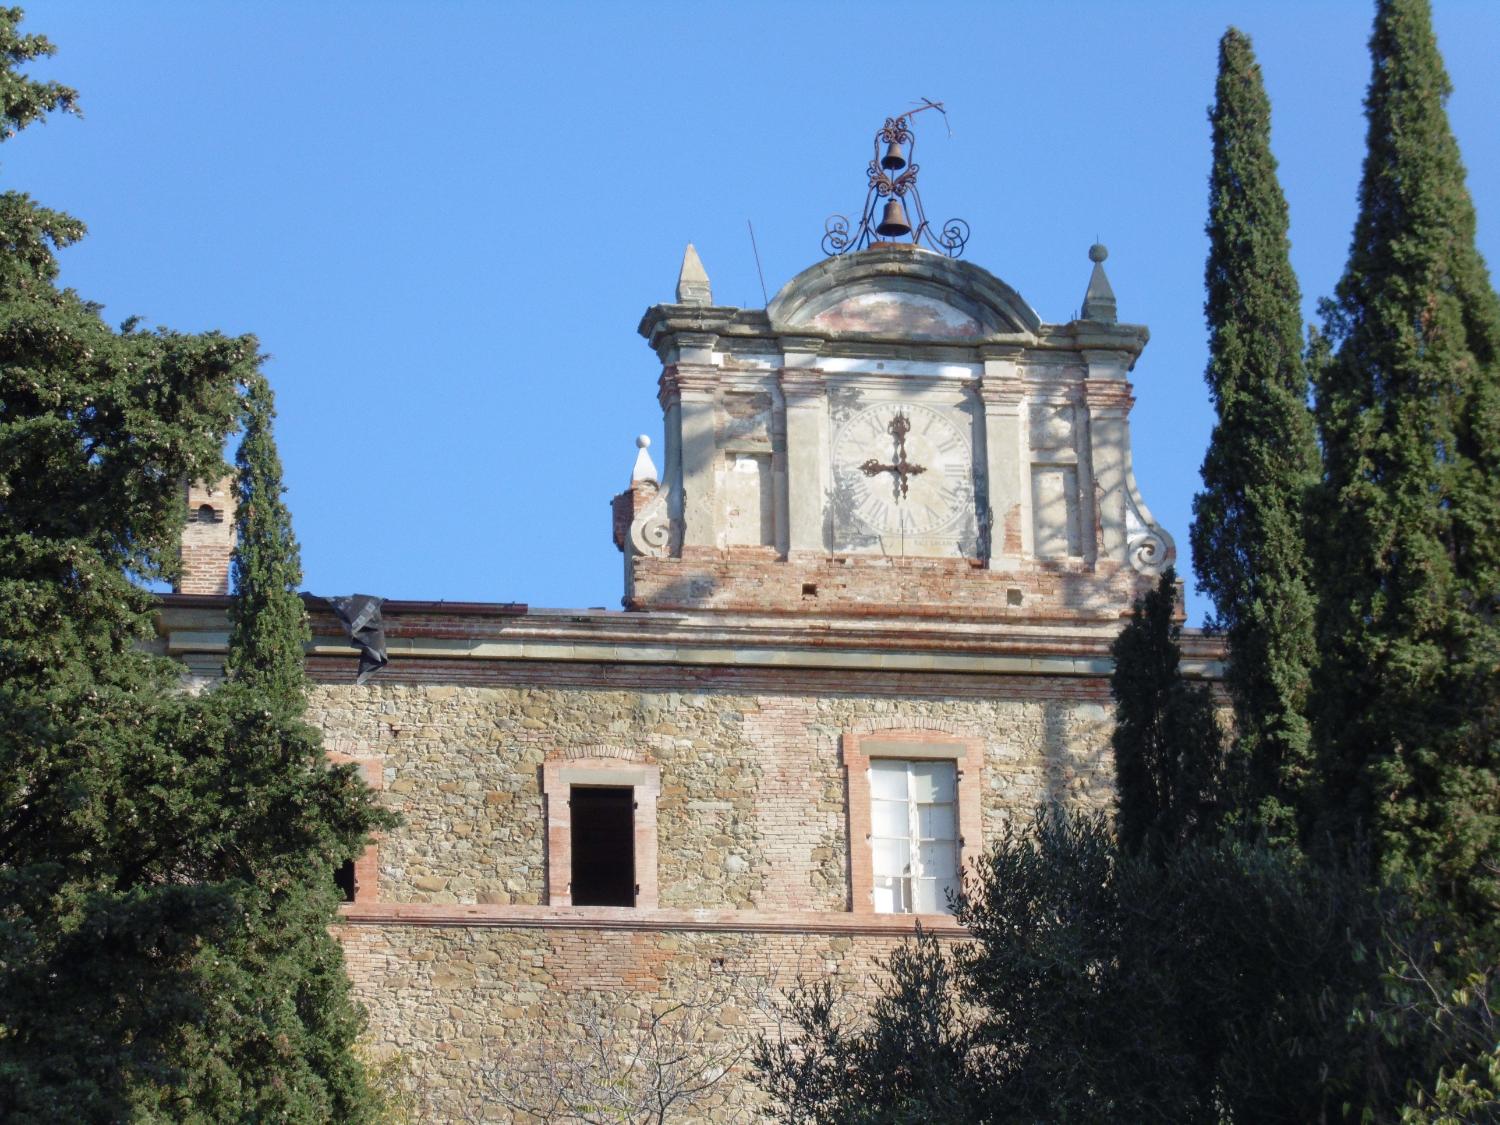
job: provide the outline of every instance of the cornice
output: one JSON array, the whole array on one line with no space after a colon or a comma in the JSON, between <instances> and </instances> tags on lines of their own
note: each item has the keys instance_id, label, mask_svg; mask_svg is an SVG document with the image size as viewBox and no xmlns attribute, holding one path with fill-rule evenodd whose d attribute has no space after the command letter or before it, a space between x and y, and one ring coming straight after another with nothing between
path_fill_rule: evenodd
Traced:
<instances>
[{"instance_id":1,"label":"cornice","mask_svg":"<svg viewBox=\"0 0 1500 1125\"><path fill-rule=\"evenodd\" d=\"M382 607L391 661L521 661L750 668L793 674L800 668L851 672L919 672L932 674L1103 677L1113 668L1110 650L1119 623L1023 621L977 623L945 618L910 619L759 615L706 611L675 613L651 612L528 610L522 606L392 600ZM162 595L159 601L158 630L165 653L174 657L219 656L227 651L229 597ZM1223 640L1186 630L1183 639L1183 669L1189 675L1213 679L1222 677ZM322 599L308 599L313 635L309 656L350 656L352 649Z\"/></svg>"}]
</instances>

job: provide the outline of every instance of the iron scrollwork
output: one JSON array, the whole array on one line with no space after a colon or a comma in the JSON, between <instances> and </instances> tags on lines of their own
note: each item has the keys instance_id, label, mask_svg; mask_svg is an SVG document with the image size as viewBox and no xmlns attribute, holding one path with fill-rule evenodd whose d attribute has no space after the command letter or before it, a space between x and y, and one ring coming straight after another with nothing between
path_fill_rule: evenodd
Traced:
<instances>
[{"instance_id":1,"label":"iron scrollwork","mask_svg":"<svg viewBox=\"0 0 1500 1125\"><path fill-rule=\"evenodd\" d=\"M848 217L835 213L826 220L822 246L826 256L837 256L849 248L851 240Z\"/></svg>"},{"instance_id":2,"label":"iron scrollwork","mask_svg":"<svg viewBox=\"0 0 1500 1125\"><path fill-rule=\"evenodd\" d=\"M826 219L822 247L828 257L865 249L873 243L909 236L912 244L924 245L951 258L960 256L970 236L970 226L961 218L951 218L936 227L928 221L916 183L920 168L913 159L916 139L908 118L930 107L943 112L941 104L930 102L910 113L887 119L874 136L873 157L867 168L867 198L857 226L846 215L835 214ZM882 212L877 218L877 208L883 205Z\"/></svg>"},{"instance_id":3,"label":"iron scrollwork","mask_svg":"<svg viewBox=\"0 0 1500 1125\"><path fill-rule=\"evenodd\" d=\"M927 467L908 461L905 440L912 427L905 413L897 412L887 427L887 432L892 435L894 447L892 464L885 464L874 458L867 459L860 467L865 476L873 477L887 471L893 474L893 492L903 499L908 496L909 478L927 472Z\"/></svg>"}]
</instances>

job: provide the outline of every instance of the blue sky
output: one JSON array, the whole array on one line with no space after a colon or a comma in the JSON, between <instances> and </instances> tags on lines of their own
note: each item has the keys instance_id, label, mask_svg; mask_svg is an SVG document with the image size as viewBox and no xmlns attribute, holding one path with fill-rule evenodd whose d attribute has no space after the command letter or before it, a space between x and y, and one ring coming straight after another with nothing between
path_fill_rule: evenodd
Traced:
<instances>
[{"instance_id":1,"label":"blue sky","mask_svg":"<svg viewBox=\"0 0 1500 1125\"><path fill-rule=\"evenodd\" d=\"M646 306L670 298L685 241L697 243L720 303L762 304L745 221L753 220L770 292L817 259L824 216L860 208L870 136L884 118L927 96L948 105L952 138L927 113L919 117L923 196L932 217L964 216L974 231L965 256L1013 285L1047 321L1070 319L1088 282L1088 244L1103 239L1122 320L1150 325L1153 338L1135 371L1134 455L1145 500L1178 541L1184 571L1191 499L1212 418L1203 384L1202 280L1210 103L1218 37L1231 22L1252 34L1273 103L1273 141L1291 208L1293 249L1310 319L1344 266L1362 156L1370 5L1349 0L943 4L195 3L55 3L32 4L25 27L53 38L60 54L36 71L78 87L86 116L32 129L0 150L2 182L87 221L91 237L64 254L63 279L119 321L132 314L176 329L256 333L280 399L279 435L310 591L575 606L618 606L621 559L610 541L608 499L628 481L636 433L660 434L655 358L634 330ZM1500 2L1436 0L1435 26L1456 90L1448 109L1467 164L1486 259L1500 259L1500 85L1494 81ZM1208 608L1190 589L1191 620Z\"/></svg>"}]
</instances>

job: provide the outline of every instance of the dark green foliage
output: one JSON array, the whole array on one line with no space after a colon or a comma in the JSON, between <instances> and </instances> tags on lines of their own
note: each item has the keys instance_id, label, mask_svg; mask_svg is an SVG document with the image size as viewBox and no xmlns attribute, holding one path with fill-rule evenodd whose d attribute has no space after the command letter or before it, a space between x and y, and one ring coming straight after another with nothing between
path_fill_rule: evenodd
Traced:
<instances>
[{"instance_id":1,"label":"dark green foliage","mask_svg":"<svg viewBox=\"0 0 1500 1125\"><path fill-rule=\"evenodd\" d=\"M252 419L267 420L254 339L108 328L95 307L56 285L55 250L81 236L82 225L12 192L0 196L0 1119L19 1122L158 1120L360 1120L367 1098L346 1048L358 1023L326 925L332 916L331 871L379 821L366 790L345 770L326 770L317 736L302 723L288 664L286 615L267 612L278 632L268 640L244 619L235 633L235 683L197 697L183 690L179 665L151 654L153 597L138 581L171 577L184 518L183 481L221 476L223 443L243 408L238 388L251 386ZM71 91L26 80L15 68L50 48L16 31L19 12L0 9L0 112L12 132L52 108L71 108ZM246 533L261 559L295 560L295 546L275 519L271 531ZM280 494L275 462L256 452L246 478L255 497ZM270 607L290 571L268 563L255 595Z\"/></svg>"},{"instance_id":2,"label":"dark green foliage","mask_svg":"<svg viewBox=\"0 0 1500 1125\"><path fill-rule=\"evenodd\" d=\"M907 945L889 963L891 978L869 1019L851 1020L827 983L799 991L789 1010L795 1034L763 1041L757 1057L758 1081L773 1095L780 1120L800 1122L1280 1122L1394 1120L1417 1085L1432 1086L1440 1068L1480 1067L1492 1044L1483 983L1466 995L1465 1013L1446 1012L1431 997L1448 993L1432 952L1433 937L1398 897L1371 890L1366 872L1305 865L1289 850L1231 840L1186 845L1162 863L1121 850L1106 820L1048 812L1021 830L1006 829L968 884L958 913L974 940L945 947L927 936ZM1424 979L1433 989L1424 1000L1415 985Z\"/></svg>"},{"instance_id":3,"label":"dark green foliage","mask_svg":"<svg viewBox=\"0 0 1500 1125\"><path fill-rule=\"evenodd\" d=\"M1205 377L1218 418L1202 468L1204 490L1195 497L1191 535L1198 582L1214 601L1218 625L1230 646L1225 681L1234 705L1237 734L1235 757L1244 772L1249 820L1275 837L1295 839L1308 814L1309 791L1314 778L1307 711L1311 667L1315 661L1314 608L1303 524L1308 495L1319 476L1319 461L1303 360L1299 286L1289 261L1288 214L1270 147L1270 107L1248 36L1232 28L1221 38L1216 98L1209 115L1213 130L1205 301L1210 357Z\"/></svg>"},{"instance_id":4,"label":"dark green foliage","mask_svg":"<svg viewBox=\"0 0 1500 1125\"><path fill-rule=\"evenodd\" d=\"M290 514L283 499L282 471L272 432L274 397L268 384L260 377L251 381L243 398L244 428L237 455L237 536L233 565L233 586L237 596L231 611L231 645L225 671L233 681L267 697L277 699L299 714L304 705L306 687L304 645L308 636L306 613L296 591L302 580L299 549L292 531Z\"/></svg>"},{"instance_id":5,"label":"dark green foliage","mask_svg":"<svg viewBox=\"0 0 1500 1125\"><path fill-rule=\"evenodd\" d=\"M969 1029L962 1015L952 961L943 955L935 938L919 930L915 940L898 948L889 960L890 984L874 1004L870 1020L852 1020L836 987L827 979L799 986L789 998L787 1015L800 1032L795 1038L761 1038L755 1052L756 1080L774 1097L780 1119L791 1122L892 1123L959 1122L976 1119L978 1100L969 1065Z\"/></svg>"},{"instance_id":6,"label":"dark green foliage","mask_svg":"<svg viewBox=\"0 0 1500 1125\"><path fill-rule=\"evenodd\" d=\"M1167 568L1156 588L1137 601L1131 619L1111 647L1115 663L1110 689L1116 704L1116 724L1112 737L1117 783L1118 828L1122 845L1131 852L1144 851L1160 859L1190 839L1215 831L1223 815L1223 735L1215 717L1212 698L1207 685L1187 682L1180 674L1179 625L1175 621L1176 583L1174 570Z\"/></svg>"},{"instance_id":7,"label":"dark green foliage","mask_svg":"<svg viewBox=\"0 0 1500 1125\"><path fill-rule=\"evenodd\" d=\"M20 73L18 68L38 58L51 56L56 50L45 37L21 33L18 27L24 13L17 7L0 8L0 68L0 140L9 139L29 125L44 120L48 114L55 111L78 113L77 92L56 82L36 82Z\"/></svg>"},{"instance_id":8,"label":"dark green foliage","mask_svg":"<svg viewBox=\"0 0 1500 1125\"><path fill-rule=\"evenodd\" d=\"M1451 88L1436 47L1426 0L1379 0L1371 45L1375 69L1367 97L1368 147L1349 262L1325 313L1332 358L1317 375L1317 416L1325 451L1326 483L1319 500L1320 647L1323 653L1314 720L1327 791L1321 829L1339 842L1367 832L1385 870L1411 876L1478 925L1493 927L1500 902L1500 495L1500 306L1474 243L1475 217L1443 105Z\"/></svg>"},{"instance_id":9,"label":"dark green foliage","mask_svg":"<svg viewBox=\"0 0 1500 1125\"><path fill-rule=\"evenodd\" d=\"M351 766L327 767L319 733L302 721L306 700L304 643L310 638L297 585L301 578L299 552L284 501L280 462L271 432L274 396L263 378L253 373L245 382L238 482L237 542L234 563L236 593L225 682L204 701L214 723L203 730L230 787L213 823L203 823L195 836L212 847L203 856L211 876L241 881L243 924L206 981L216 1002L191 1049L188 1081L169 1095L217 1118L249 1114L274 1120L352 1122L370 1119L375 1109L361 1068L350 1052L363 1021L352 1001L339 945L326 928L335 919L334 869L359 851L372 828L390 826Z\"/></svg>"},{"instance_id":10,"label":"dark green foliage","mask_svg":"<svg viewBox=\"0 0 1500 1125\"><path fill-rule=\"evenodd\" d=\"M1298 867L1277 851L1225 843L1192 843L1175 850L1161 863L1130 853L1113 840L1107 821L1050 813L1039 816L1028 831L1008 833L983 861L962 915L977 943L956 956L968 994L989 1008L977 1038L997 1060L998 1103L1008 1108L990 1120L1206 1121L1312 1121L1319 1119L1348 1059L1368 1036L1347 1034L1344 1021L1362 992L1376 983L1375 966L1361 966L1358 951L1378 941L1380 917L1361 879Z\"/></svg>"},{"instance_id":11,"label":"dark green foliage","mask_svg":"<svg viewBox=\"0 0 1500 1125\"><path fill-rule=\"evenodd\" d=\"M237 411L236 380L253 367L255 347L248 339L110 330L74 293L56 290L54 250L82 236L82 224L11 191L0 196L0 994L0 1115L10 1120L123 1119L131 1085L169 1079L171 1059L205 1002L194 975L208 943L232 930L238 916L232 887L185 883L183 815L207 781L193 737L198 707L177 689L177 670L138 648L150 634L150 596L127 576L163 577L173 564L183 513L180 482L190 474L211 475ZM71 107L71 91L26 81L14 67L51 49L42 40L17 34L17 11L1 11L0 113L13 131L52 107Z\"/></svg>"}]
</instances>

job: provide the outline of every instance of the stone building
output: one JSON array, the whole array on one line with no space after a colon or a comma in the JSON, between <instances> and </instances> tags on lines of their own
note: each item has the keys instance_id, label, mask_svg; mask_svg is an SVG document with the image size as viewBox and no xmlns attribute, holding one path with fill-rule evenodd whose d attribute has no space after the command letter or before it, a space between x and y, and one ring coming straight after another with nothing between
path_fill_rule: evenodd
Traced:
<instances>
[{"instance_id":1,"label":"stone building","mask_svg":"<svg viewBox=\"0 0 1500 1125\"><path fill-rule=\"evenodd\" d=\"M627 1030L669 1001L724 982L707 1040L744 1041L768 1018L751 994L805 976L835 975L855 997L870 991L877 964L914 926L957 937L945 894L1002 825L1049 801L1101 807L1111 798L1109 646L1133 600L1174 557L1172 538L1155 523L1132 478L1128 420L1146 328L1119 322L1098 246L1080 319L1044 323L1012 287L978 266L884 235L865 212L868 239L801 272L763 310L717 306L699 256L688 247L674 302L648 308L639 328L657 357L665 437L658 468L643 438L629 487L613 501L613 536L625 559L622 611L537 612L516 604L384 603L390 667L355 687L351 652L333 617L313 601L312 713L334 758L354 762L406 820L359 861L339 930L376 1046L400 1052L431 1120L508 1119L494 1085L523 1072L529 1044L584 1034L588 1005L602 1003ZM213 675L225 649L225 576L233 514L195 490L182 592L162 599L163 644L197 675ZM692 1113L723 1121L758 1095L733 1072ZM1211 675L1217 652L1194 636L1184 664Z\"/></svg>"}]
</instances>

